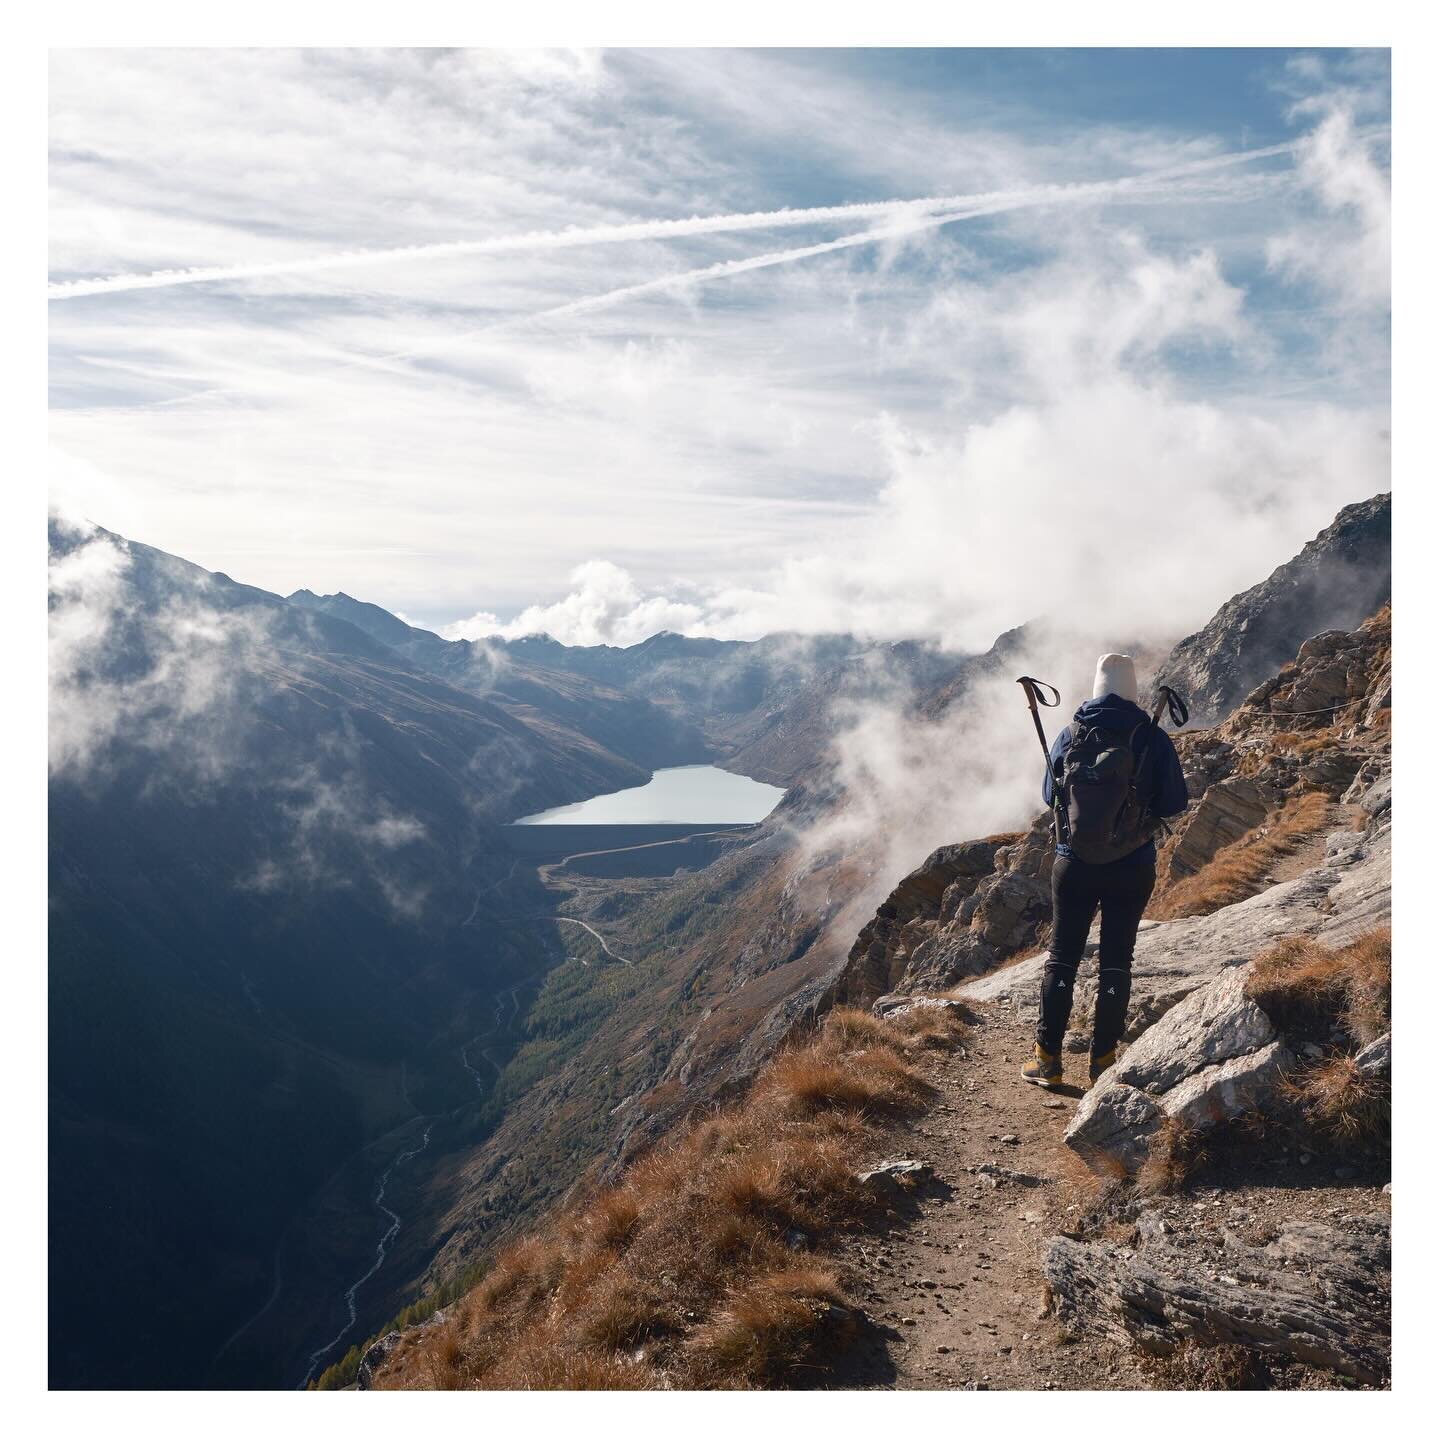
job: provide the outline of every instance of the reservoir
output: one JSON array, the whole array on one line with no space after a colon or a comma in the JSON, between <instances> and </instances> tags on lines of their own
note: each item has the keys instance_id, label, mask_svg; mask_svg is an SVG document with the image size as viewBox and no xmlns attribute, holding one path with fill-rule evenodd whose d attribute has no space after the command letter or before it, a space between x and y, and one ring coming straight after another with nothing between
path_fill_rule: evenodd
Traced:
<instances>
[{"instance_id":1,"label":"reservoir","mask_svg":"<svg viewBox=\"0 0 1440 1440\"><path fill-rule=\"evenodd\" d=\"M525 816L512 823L518 826L753 824L765 818L785 794L783 789L708 765L690 765L657 770L647 784Z\"/></svg>"}]
</instances>

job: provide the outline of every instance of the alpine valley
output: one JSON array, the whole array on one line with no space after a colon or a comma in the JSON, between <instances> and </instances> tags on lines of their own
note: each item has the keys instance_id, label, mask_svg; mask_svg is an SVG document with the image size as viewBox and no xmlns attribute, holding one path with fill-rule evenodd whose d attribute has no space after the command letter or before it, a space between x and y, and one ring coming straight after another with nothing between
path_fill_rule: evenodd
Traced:
<instances>
[{"instance_id":1,"label":"alpine valley","mask_svg":"<svg viewBox=\"0 0 1440 1440\"><path fill-rule=\"evenodd\" d=\"M312 1384L550 1383L472 1364L449 1372L431 1352L444 1330L453 1356L481 1355L517 1245L536 1245L694 1135L698 1119L770 1102L778 1061L835 1030L827 1015L887 1015L919 996L970 1007L972 1059L925 1076L950 1114L979 1113L1012 1080L987 1013L1028 1003L1026 959L1045 941L1048 852L1037 787L965 770L964 719L1009 704L1017 775L1039 767L1013 679L1089 639L1025 614L983 654L829 634L726 641L662 633L631 647L566 647L548 636L451 642L351 596L266 593L108 531L52 519L49 990L51 1385L58 1388L297 1387ZM1147 1026L1172 1025L1180 1054L1189 997L1293 933L1347 945L1388 919L1388 797L1390 499L1362 500L1192 634L1136 647L1146 673L1191 697L1194 732L1180 741L1193 804L1169 846L1139 959L1164 977L1136 987L1136 1066ZM633 1385L929 1383L883 1318L906 1307L892 1276L856 1283L854 1239L835 1295L800 1297L825 1330L825 1359L726 1370L716 1328L741 1313L735 1272L667 1319L611 1335L581 1315L557 1345L610 1371L566 1370L567 1384L611 1383L622 1358ZM1046 1273L1059 1310L1127 1356L1144 1350L1117 1286L1150 1255L1162 1276L1185 1269L1117 1209L1092 1229L1057 1230ZM765 819L737 825L702 814L651 826L512 825L519 818L645 784L658 769L709 764L784 791ZM906 823L868 809L850 738L873 715L886 715L945 793L1004 793L987 809ZM1132 1111L1162 1094L1124 1076L1068 1113L1006 1119L1029 1173L1068 1149L1059 1131L1124 1136L1122 1160L1157 1148L1161 1116L1135 1130ZM1364 1345L1316 1340L1288 1362L1379 1383L1389 1352L1368 1309ZM1250 867L1220 905L1194 899L1195 879L1238 842ZM1246 1240L1236 1274L1278 1245L1302 1270L1323 1236ZM1283 1350L1233 1323L1181 1336L1191 1345ZM912 1149L946 1180L939 1141L887 1130L876 1145ZM1295 1050L1332 1041L1275 1009L1266 1023ZM796 1221L776 1233L819 1266L825 1245ZM556 1326L570 1281L558 1269L542 1289ZM1342 884L1340 832L1372 886ZM1358 1187L1379 1177L1369 1159L1348 1164Z\"/></svg>"}]
</instances>

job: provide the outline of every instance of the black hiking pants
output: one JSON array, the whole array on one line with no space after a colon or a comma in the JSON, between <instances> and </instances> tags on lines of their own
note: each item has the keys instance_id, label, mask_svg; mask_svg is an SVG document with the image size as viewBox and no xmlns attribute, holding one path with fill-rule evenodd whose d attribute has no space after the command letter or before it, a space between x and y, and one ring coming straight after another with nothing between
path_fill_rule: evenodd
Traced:
<instances>
[{"instance_id":1,"label":"black hiking pants","mask_svg":"<svg viewBox=\"0 0 1440 1440\"><path fill-rule=\"evenodd\" d=\"M1097 909L1100 913L1098 988L1091 1045L1091 1055L1103 1055L1115 1047L1124 1030L1131 985L1131 968L1138 927L1155 882L1154 863L1117 862L1092 865L1064 855L1055 859L1052 875L1053 924L1050 948L1042 979L1040 1014L1036 1031L1036 1042L1051 1055L1060 1052L1070 1015L1077 973Z\"/></svg>"}]
</instances>

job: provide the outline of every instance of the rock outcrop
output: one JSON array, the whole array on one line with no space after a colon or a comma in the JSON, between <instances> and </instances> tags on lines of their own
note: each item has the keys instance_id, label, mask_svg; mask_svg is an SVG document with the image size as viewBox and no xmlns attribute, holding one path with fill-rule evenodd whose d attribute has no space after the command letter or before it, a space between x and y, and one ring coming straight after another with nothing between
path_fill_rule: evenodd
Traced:
<instances>
[{"instance_id":1,"label":"rock outcrop","mask_svg":"<svg viewBox=\"0 0 1440 1440\"><path fill-rule=\"evenodd\" d=\"M1202 793L1198 804L1190 814L1169 859L1169 874L1173 879L1198 873L1221 848L1241 838L1264 820L1275 799L1252 778L1235 774L1210 784Z\"/></svg>"},{"instance_id":2,"label":"rock outcrop","mask_svg":"<svg viewBox=\"0 0 1440 1440\"><path fill-rule=\"evenodd\" d=\"M1049 913L1049 874L1054 854L1047 816L1041 815L1026 832L940 848L896 887L855 941L837 984L837 1000L864 1005L887 993L911 994L942 989L966 977L984 973L1032 943Z\"/></svg>"},{"instance_id":3,"label":"rock outcrop","mask_svg":"<svg viewBox=\"0 0 1440 1440\"><path fill-rule=\"evenodd\" d=\"M1309 1221L1285 1221L1273 1241L1256 1248L1229 1234L1220 1256L1174 1236L1156 1213L1140 1214L1134 1245L1056 1237L1049 1246L1044 1268L1058 1319L1073 1327L1099 1328L1150 1353L1167 1356L1184 1343L1241 1345L1249 1350L1331 1369L1367 1384L1383 1384L1389 1373L1388 1297L1390 1257L1389 1223L1357 1220L1345 1228Z\"/></svg>"},{"instance_id":4,"label":"rock outcrop","mask_svg":"<svg viewBox=\"0 0 1440 1440\"><path fill-rule=\"evenodd\" d=\"M1289 1057L1285 1044L1264 1011L1244 994L1249 966L1227 968L1218 979L1192 993L1149 1027L1086 1095L1064 1135L1067 1144L1090 1163L1116 1160L1133 1172L1146 1159L1151 1138L1169 1121L1189 1131L1203 1130L1255 1108L1268 1095Z\"/></svg>"},{"instance_id":5,"label":"rock outcrop","mask_svg":"<svg viewBox=\"0 0 1440 1440\"><path fill-rule=\"evenodd\" d=\"M1296 556L1259 584L1231 599L1203 629L1179 643L1158 678L1188 697L1195 725L1213 725L1261 682L1292 658L1303 641L1325 630L1351 630L1389 600L1391 587L1391 497L1383 494L1347 507Z\"/></svg>"}]
</instances>

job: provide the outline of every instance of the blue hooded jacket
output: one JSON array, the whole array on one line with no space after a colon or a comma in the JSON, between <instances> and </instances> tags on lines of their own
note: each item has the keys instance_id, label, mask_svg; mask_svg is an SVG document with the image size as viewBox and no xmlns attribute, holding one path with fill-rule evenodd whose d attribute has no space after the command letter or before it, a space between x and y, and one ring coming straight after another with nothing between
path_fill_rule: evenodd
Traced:
<instances>
[{"instance_id":1,"label":"blue hooded jacket","mask_svg":"<svg viewBox=\"0 0 1440 1440\"><path fill-rule=\"evenodd\" d=\"M1135 751L1142 756L1136 783L1140 794L1149 796L1151 813L1160 819L1181 813L1190 799L1183 771L1170 736L1162 728L1151 724L1149 715L1136 704L1112 693L1099 699L1086 700L1075 713L1074 720L1125 732L1142 725L1134 740ZM1046 806L1052 805L1054 793L1052 774L1058 769L1063 777L1063 762L1072 741L1072 726L1065 726L1050 749L1051 765L1044 776L1043 793ZM1110 863L1123 864L1154 863L1156 852L1152 839L1127 856ZM1068 846L1057 845L1057 856L1071 856Z\"/></svg>"}]
</instances>

